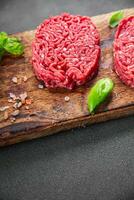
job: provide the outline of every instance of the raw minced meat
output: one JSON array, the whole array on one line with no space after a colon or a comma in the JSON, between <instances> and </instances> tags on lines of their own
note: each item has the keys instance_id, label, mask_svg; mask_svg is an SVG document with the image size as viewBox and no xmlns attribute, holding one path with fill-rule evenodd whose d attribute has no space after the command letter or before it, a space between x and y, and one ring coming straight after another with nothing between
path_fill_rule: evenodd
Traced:
<instances>
[{"instance_id":1,"label":"raw minced meat","mask_svg":"<svg viewBox=\"0 0 134 200\"><path fill-rule=\"evenodd\" d=\"M117 29L117 31L115 35L114 48L114 67L117 74L120 78L125 84L130 86L130 87L134 88L134 16L130 16L130 17L123 19L120 23Z\"/></svg>"},{"instance_id":2,"label":"raw minced meat","mask_svg":"<svg viewBox=\"0 0 134 200\"><path fill-rule=\"evenodd\" d=\"M86 16L79 16L71 15L67 13L63 13L63 14L47 19L41 24L37 28L34 40L32 44L32 51L33 55L32 57L32 61L36 76L45 83L46 87L53 88L64 88L71 89L76 86L84 84L88 80L92 78L97 71L98 67L98 63L100 52L99 42L100 40L99 34L95 26L92 22L90 18Z\"/></svg>"}]
</instances>

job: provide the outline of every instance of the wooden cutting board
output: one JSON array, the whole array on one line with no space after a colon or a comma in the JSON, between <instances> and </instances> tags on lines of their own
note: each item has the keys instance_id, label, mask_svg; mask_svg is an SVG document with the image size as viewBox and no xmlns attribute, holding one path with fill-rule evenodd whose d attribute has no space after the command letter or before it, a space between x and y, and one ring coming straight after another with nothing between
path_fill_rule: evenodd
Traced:
<instances>
[{"instance_id":1,"label":"wooden cutting board","mask_svg":"<svg viewBox=\"0 0 134 200\"><path fill-rule=\"evenodd\" d=\"M31 43L34 36L34 31L28 31L14 34L20 37L25 46L25 52L23 56L19 58L12 58L7 56L2 60L0 68L0 107L5 106L9 106L8 112L9 116L8 120L3 120L4 112L0 111L0 146L7 145L48 135L64 130L84 125L108 120L130 115L134 115L134 90L124 85L119 79L113 70L113 65L112 46L115 30L108 27L108 20L112 13L101 15L91 18L100 32L101 38L101 55L99 73L91 82L86 85L76 89L73 91L50 91L46 88L42 89L38 88L39 81L35 78L30 61L31 59ZM87 94L93 84L99 79L105 77L111 77L115 84L115 87L112 94L107 102L100 106L95 115L89 115L87 107ZM30 106L30 110L26 110L25 106L21 106L20 112L15 121L11 123L10 116L13 111L13 105L8 102L9 93L11 92L18 95L26 91L28 93L28 97L32 98L33 102ZM134 8L130 9L125 9L124 12L125 16L134 15ZM18 83L16 84L11 81L15 75L18 79ZM66 102L64 98L69 95L70 101ZM23 78L26 74L28 80L24 83Z\"/></svg>"}]
</instances>

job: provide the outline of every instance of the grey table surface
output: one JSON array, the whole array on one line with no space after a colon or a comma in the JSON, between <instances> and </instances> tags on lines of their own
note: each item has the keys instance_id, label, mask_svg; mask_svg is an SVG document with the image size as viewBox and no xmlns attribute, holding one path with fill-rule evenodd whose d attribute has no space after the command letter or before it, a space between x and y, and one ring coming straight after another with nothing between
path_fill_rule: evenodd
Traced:
<instances>
[{"instance_id":1,"label":"grey table surface","mask_svg":"<svg viewBox=\"0 0 134 200\"><path fill-rule=\"evenodd\" d=\"M0 149L0 200L127 200L134 199L134 116L126 118L93 125L88 127L71 130L56 135L18 144ZM54 15L63 12L70 12L76 14L87 15L91 16L123 8L134 7L134 0L91 0L65 0L67 1L59 0L20 0L0 0L0 31L6 31L10 33L33 29L45 18L50 15Z\"/></svg>"}]
</instances>

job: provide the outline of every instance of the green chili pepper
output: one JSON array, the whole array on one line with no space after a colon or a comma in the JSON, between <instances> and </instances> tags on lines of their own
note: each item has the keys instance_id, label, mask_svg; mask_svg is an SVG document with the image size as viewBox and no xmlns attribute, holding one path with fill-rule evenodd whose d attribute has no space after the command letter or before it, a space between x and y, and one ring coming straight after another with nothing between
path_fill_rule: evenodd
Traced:
<instances>
[{"instance_id":1,"label":"green chili pepper","mask_svg":"<svg viewBox=\"0 0 134 200\"><path fill-rule=\"evenodd\" d=\"M95 108L105 100L106 98L111 92L114 86L114 85L113 81L109 78L105 78L101 79L98 81L97 82L91 89L88 95L88 108L90 112L90 113L94 112Z\"/></svg>"}]
</instances>

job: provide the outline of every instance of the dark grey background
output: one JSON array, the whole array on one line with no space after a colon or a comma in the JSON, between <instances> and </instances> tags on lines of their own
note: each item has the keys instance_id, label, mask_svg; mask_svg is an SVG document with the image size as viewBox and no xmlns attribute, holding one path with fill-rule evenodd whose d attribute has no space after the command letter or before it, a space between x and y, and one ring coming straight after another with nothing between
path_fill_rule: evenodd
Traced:
<instances>
[{"instance_id":1,"label":"dark grey background","mask_svg":"<svg viewBox=\"0 0 134 200\"><path fill-rule=\"evenodd\" d=\"M72 130L56 135L3 148L0 151L0 200L127 200L134 199L134 116L99 124L93 125L89 127ZM0 0L0 31L6 31L10 33L33 29L46 17L50 15L54 15L64 11L84 15L95 15L127 7L134 7L134 0L80 0L29 0L25 1L13 0Z\"/></svg>"}]
</instances>

